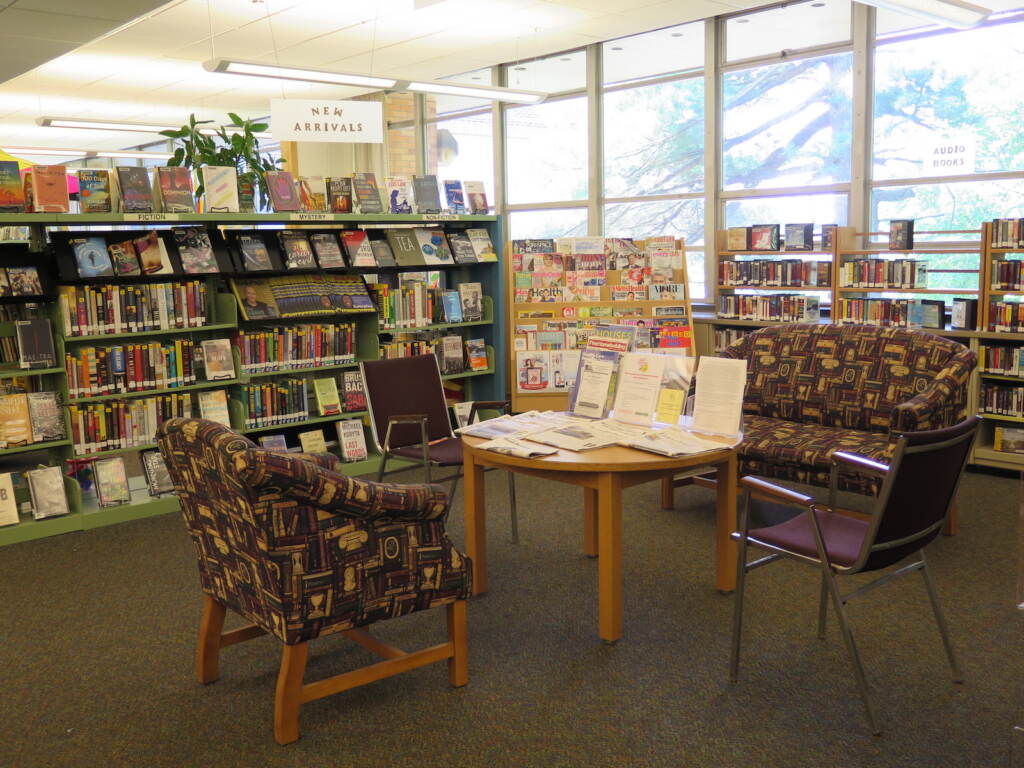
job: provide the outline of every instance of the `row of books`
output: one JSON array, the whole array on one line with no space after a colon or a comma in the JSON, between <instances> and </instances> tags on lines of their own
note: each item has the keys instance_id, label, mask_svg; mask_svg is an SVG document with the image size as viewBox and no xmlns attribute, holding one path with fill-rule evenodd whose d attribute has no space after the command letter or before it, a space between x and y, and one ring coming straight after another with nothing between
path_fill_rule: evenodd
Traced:
<instances>
[{"instance_id":1,"label":"row of books","mask_svg":"<svg viewBox=\"0 0 1024 768\"><path fill-rule=\"evenodd\" d=\"M61 285L58 294L58 309L65 337L70 337L202 327L208 322L208 298L206 283L197 279L183 282L91 285Z\"/></svg>"},{"instance_id":2,"label":"row of books","mask_svg":"<svg viewBox=\"0 0 1024 768\"><path fill-rule=\"evenodd\" d=\"M165 343L152 342L111 346L106 348L88 347L65 353L65 361L69 398L74 399L188 386L198 383L197 344L189 339L176 339Z\"/></svg>"},{"instance_id":3,"label":"row of books","mask_svg":"<svg viewBox=\"0 0 1024 768\"><path fill-rule=\"evenodd\" d=\"M806 261L797 259L769 260L758 259L738 261L719 261L719 284L723 286L807 287L827 288L831 286L831 263L826 261Z\"/></svg>"},{"instance_id":4,"label":"row of books","mask_svg":"<svg viewBox=\"0 0 1024 768\"><path fill-rule=\"evenodd\" d=\"M988 332L1011 332L1015 333L1024 332L1024 303L999 300L992 300L989 305L988 324Z\"/></svg>"},{"instance_id":5,"label":"row of books","mask_svg":"<svg viewBox=\"0 0 1024 768\"><path fill-rule=\"evenodd\" d=\"M34 519L39 520L64 515L70 512L65 492L64 478L60 466L49 466L23 472L24 482L29 491L31 513ZM14 525L20 523L18 503L15 491L15 478L20 479L20 473L0 473L0 526Z\"/></svg>"},{"instance_id":6,"label":"row of books","mask_svg":"<svg viewBox=\"0 0 1024 768\"><path fill-rule=\"evenodd\" d=\"M992 264L991 290L1018 291L1024 290L1024 272L1022 268L1024 262L1016 260L1005 260L993 259Z\"/></svg>"},{"instance_id":7,"label":"row of books","mask_svg":"<svg viewBox=\"0 0 1024 768\"><path fill-rule=\"evenodd\" d=\"M443 375L454 375L468 371L486 371L490 365L484 339L464 339L460 336L451 334L445 336L428 333L398 334L390 341L379 344L379 358L385 359L405 358L434 353L438 360L439 369Z\"/></svg>"},{"instance_id":8,"label":"row of books","mask_svg":"<svg viewBox=\"0 0 1024 768\"><path fill-rule=\"evenodd\" d=\"M941 300L881 298L840 298L834 310L834 322L845 324L862 324L904 327L918 327L942 329L945 325L946 303ZM973 330L977 324L977 299L953 298L950 308L950 328L956 330Z\"/></svg>"},{"instance_id":9,"label":"row of books","mask_svg":"<svg viewBox=\"0 0 1024 768\"><path fill-rule=\"evenodd\" d=\"M335 422L338 439L338 445L343 462L350 462L365 460L368 455L363 425L361 419L346 419ZM298 433L299 443L298 449L305 453L319 454L328 452L328 445L322 429L314 429ZM261 435L259 442L262 449L280 452L292 452L297 449L290 448L285 434Z\"/></svg>"},{"instance_id":10,"label":"row of books","mask_svg":"<svg viewBox=\"0 0 1024 768\"><path fill-rule=\"evenodd\" d=\"M736 328L716 328L714 331L714 343L716 354L720 353L733 344L739 341L745 336L752 332L752 329Z\"/></svg>"},{"instance_id":11,"label":"row of books","mask_svg":"<svg viewBox=\"0 0 1024 768\"><path fill-rule=\"evenodd\" d=\"M241 389L247 406L245 428L256 428L300 422L308 420L315 400L316 413L320 416L328 416L366 411L365 389L360 371L345 371L341 377L343 398L338 389L338 378L331 376L311 380L297 377L282 379L248 385Z\"/></svg>"},{"instance_id":12,"label":"row of books","mask_svg":"<svg viewBox=\"0 0 1024 768\"><path fill-rule=\"evenodd\" d=\"M991 225L991 247L998 248L1014 249L1024 247L1024 218L994 218Z\"/></svg>"},{"instance_id":13,"label":"row of books","mask_svg":"<svg viewBox=\"0 0 1024 768\"><path fill-rule=\"evenodd\" d=\"M23 266L11 266L4 268L0 268L0 297L19 296L40 296L44 293L37 267L29 265Z\"/></svg>"},{"instance_id":14,"label":"row of books","mask_svg":"<svg viewBox=\"0 0 1024 768\"><path fill-rule=\"evenodd\" d=\"M61 440L66 438L64 415L58 393L50 391L38 392L10 392L0 395L0 449Z\"/></svg>"},{"instance_id":15,"label":"row of books","mask_svg":"<svg viewBox=\"0 0 1024 768\"><path fill-rule=\"evenodd\" d=\"M885 259L866 258L844 261L839 268L839 287L896 289L928 288L928 271L927 262L913 259Z\"/></svg>"},{"instance_id":16,"label":"row of books","mask_svg":"<svg viewBox=\"0 0 1024 768\"><path fill-rule=\"evenodd\" d=\"M719 295L717 313L718 318L763 321L802 322L817 322L820 318L820 299L817 297L795 294L777 294L769 296L749 295Z\"/></svg>"},{"instance_id":17,"label":"row of books","mask_svg":"<svg viewBox=\"0 0 1024 768\"><path fill-rule=\"evenodd\" d=\"M329 314L374 311L374 306L363 279L358 275L332 274L315 274L311 275L291 275L262 278L231 278L230 283L244 320L260 320Z\"/></svg>"},{"instance_id":18,"label":"row of books","mask_svg":"<svg viewBox=\"0 0 1024 768\"><path fill-rule=\"evenodd\" d=\"M255 373L303 368L313 368L354 362L356 355L356 325L352 323L327 323L269 327L250 330L241 330L233 336L232 343L238 351L242 372Z\"/></svg>"},{"instance_id":19,"label":"row of books","mask_svg":"<svg viewBox=\"0 0 1024 768\"><path fill-rule=\"evenodd\" d=\"M223 271L213 249L208 232L204 227L172 228L169 232L174 248L168 249L165 234L154 229L141 236L124 239L116 233L106 236L75 237L67 240L75 260L77 278L92 279L107 277L133 277L180 273L189 274L213 274Z\"/></svg>"},{"instance_id":20,"label":"row of books","mask_svg":"<svg viewBox=\"0 0 1024 768\"><path fill-rule=\"evenodd\" d=\"M24 302L22 303L0 304L0 322L12 322L42 317L45 315L44 304L33 302Z\"/></svg>"},{"instance_id":21,"label":"row of books","mask_svg":"<svg viewBox=\"0 0 1024 768\"><path fill-rule=\"evenodd\" d=\"M460 283L454 291L431 288L420 282L414 282L405 287L395 287L388 284L376 283L368 286L377 308L380 327L384 329L396 329L422 327L440 323L478 322L483 320L483 296L481 284L477 282Z\"/></svg>"},{"instance_id":22,"label":"row of books","mask_svg":"<svg viewBox=\"0 0 1024 768\"><path fill-rule=\"evenodd\" d=\"M978 367L981 372L995 374L1024 377L1024 346L999 346L982 344L979 348L979 356Z\"/></svg>"},{"instance_id":23,"label":"row of books","mask_svg":"<svg viewBox=\"0 0 1024 768\"><path fill-rule=\"evenodd\" d=\"M981 381L979 400L979 410L984 413L1016 417L1024 417L1024 387L995 383L988 381Z\"/></svg>"},{"instance_id":24,"label":"row of books","mask_svg":"<svg viewBox=\"0 0 1024 768\"><path fill-rule=\"evenodd\" d=\"M778 224L760 224L742 227L729 227L726 231L726 250L731 251L808 251L815 250L814 223L809 223L785 224L783 231ZM837 224L821 225L821 233L819 237L820 250L826 250L832 247Z\"/></svg>"}]
</instances>

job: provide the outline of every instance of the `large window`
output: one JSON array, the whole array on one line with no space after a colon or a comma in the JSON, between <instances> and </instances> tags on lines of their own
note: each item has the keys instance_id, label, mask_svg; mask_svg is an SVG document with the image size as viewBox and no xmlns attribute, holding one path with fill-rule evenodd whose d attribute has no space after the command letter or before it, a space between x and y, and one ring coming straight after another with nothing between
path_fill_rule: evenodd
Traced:
<instances>
[{"instance_id":1,"label":"large window","mask_svg":"<svg viewBox=\"0 0 1024 768\"><path fill-rule=\"evenodd\" d=\"M509 205L544 202L583 200L588 196L588 175L587 164L588 146L587 103L585 98L572 98L526 107L509 108L505 113L506 129L506 179Z\"/></svg>"},{"instance_id":2,"label":"large window","mask_svg":"<svg viewBox=\"0 0 1024 768\"><path fill-rule=\"evenodd\" d=\"M573 209L558 209L527 211L514 211L508 215L510 239L549 238L582 236L587 234L587 211L584 207Z\"/></svg>"},{"instance_id":3,"label":"large window","mask_svg":"<svg viewBox=\"0 0 1024 768\"><path fill-rule=\"evenodd\" d=\"M426 124L427 173L437 174L438 180L483 181L489 204L493 207L495 200L493 153L492 117L489 111Z\"/></svg>"},{"instance_id":4,"label":"large window","mask_svg":"<svg viewBox=\"0 0 1024 768\"><path fill-rule=\"evenodd\" d=\"M774 55L788 51L844 42L851 40L851 3L847 0L814 0L814 2L798 2L728 19L725 26L726 44L726 61L734 61Z\"/></svg>"}]
</instances>

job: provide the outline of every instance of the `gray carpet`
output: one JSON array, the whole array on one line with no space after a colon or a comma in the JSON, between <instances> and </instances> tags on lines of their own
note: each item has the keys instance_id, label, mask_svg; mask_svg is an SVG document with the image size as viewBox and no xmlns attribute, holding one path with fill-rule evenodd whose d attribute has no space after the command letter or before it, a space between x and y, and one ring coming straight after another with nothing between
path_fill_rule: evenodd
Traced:
<instances>
[{"instance_id":1,"label":"gray carpet","mask_svg":"<svg viewBox=\"0 0 1024 768\"><path fill-rule=\"evenodd\" d=\"M510 543L504 479L489 475L491 593L470 602L470 685L451 689L442 663L304 706L299 743L279 748L272 738L273 693L280 646L266 637L224 650L219 683L203 687L194 682L192 665L200 602L194 554L177 514L0 549L3 595L0 605L0 768L159 766L659 766L988 767L1009 765L1011 726L1024 722L1021 692L1021 621L1014 606L1018 564L1017 481L985 474L968 474L961 488L962 534L939 540L930 549L932 566L966 675L966 685L953 686L920 578L902 580L854 603L850 612L886 732L880 739L869 735L834 619L825 643L815 639L817 577L808 567L785 563L752 573L740 682L728 684L727 663L732 600L712 587L713 495L697 487L678 490L676 510L661 511L655 484L627 491L624 519L624 640L606 646L597 639L596 562L581 556L580 498L577 490L528 479L519 481L521 545ZM443 639L443 612L435 611L377 625L382 637L410 650ZM340 638L314 642L307 681L372 661L366 652ZM461 501L457 501L449 525L455 541L462 541Z\"/></svg>"}]
</instances>

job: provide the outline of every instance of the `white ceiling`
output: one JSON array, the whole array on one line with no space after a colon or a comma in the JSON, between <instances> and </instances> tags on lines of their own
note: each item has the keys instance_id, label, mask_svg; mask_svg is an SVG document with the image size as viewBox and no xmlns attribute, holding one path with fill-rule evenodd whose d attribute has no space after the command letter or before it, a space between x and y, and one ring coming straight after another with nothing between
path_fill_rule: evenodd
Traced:
<instances>
[{"instance_id":1,"label":"white ceiling","mask_svg":"<svg viewBox=\"0 0 1024 768\"><path fill-rule=\"evenodd\" d=\"M0 144L113 149L156 139L155 135L44 128L34 125L37 116L69 116L180 124L192 113L223 122L229 110L250 118L268 114L270 98L347 98L363 92L358 89L208 73L201 62L216 56L361 73L435 79L486 66L537 56L763 4L762 0L443 0L417 10L414 0L175 0L147 14L154 4L145 0L0 0ZM52 59L3 83L7 68L29 51L39 52L35 61Z\"/></svg>"}]
</instances>

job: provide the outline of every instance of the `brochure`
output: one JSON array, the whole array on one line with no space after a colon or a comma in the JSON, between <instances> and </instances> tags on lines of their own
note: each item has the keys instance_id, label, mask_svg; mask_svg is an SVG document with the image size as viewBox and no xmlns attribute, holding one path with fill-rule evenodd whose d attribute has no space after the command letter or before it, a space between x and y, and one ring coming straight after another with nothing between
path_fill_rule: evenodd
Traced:
<instances>
[{"instance_id":1,"label":"brochure","mask_svg":"<svg viewBox=\"0 0 1024 768\"><path fill-rule=\"evenodd\" d=\"M666 356L654 353L626 353L621 356L613 413L616 420L628 423L650 426L654 419L667 360Z\"/></svg>"},{"instance_id":2,"label":"brochure","mask_svg":"<svg viewBox=\"0 0 1024 768\"><path fill-rule=\"evenodd\" d=\"M610 394L612 390L619 354L616 350L588 348L581 354L579 367L576 378L576 385L570 401L570 409L573 414L598 419L607 415Z\"/></svg>"},{"instance_id":3,"label":"brochure","mask_svg":"<svg viewBox=\"0 0 1024 768\"><path fill-rule=\"evenodd\" d=\"M693 429L701 433L735 436L741 431L743 398L746 381L746 360L740 360L702 356L697 369Z\"/></svg>"}]
</instances>

